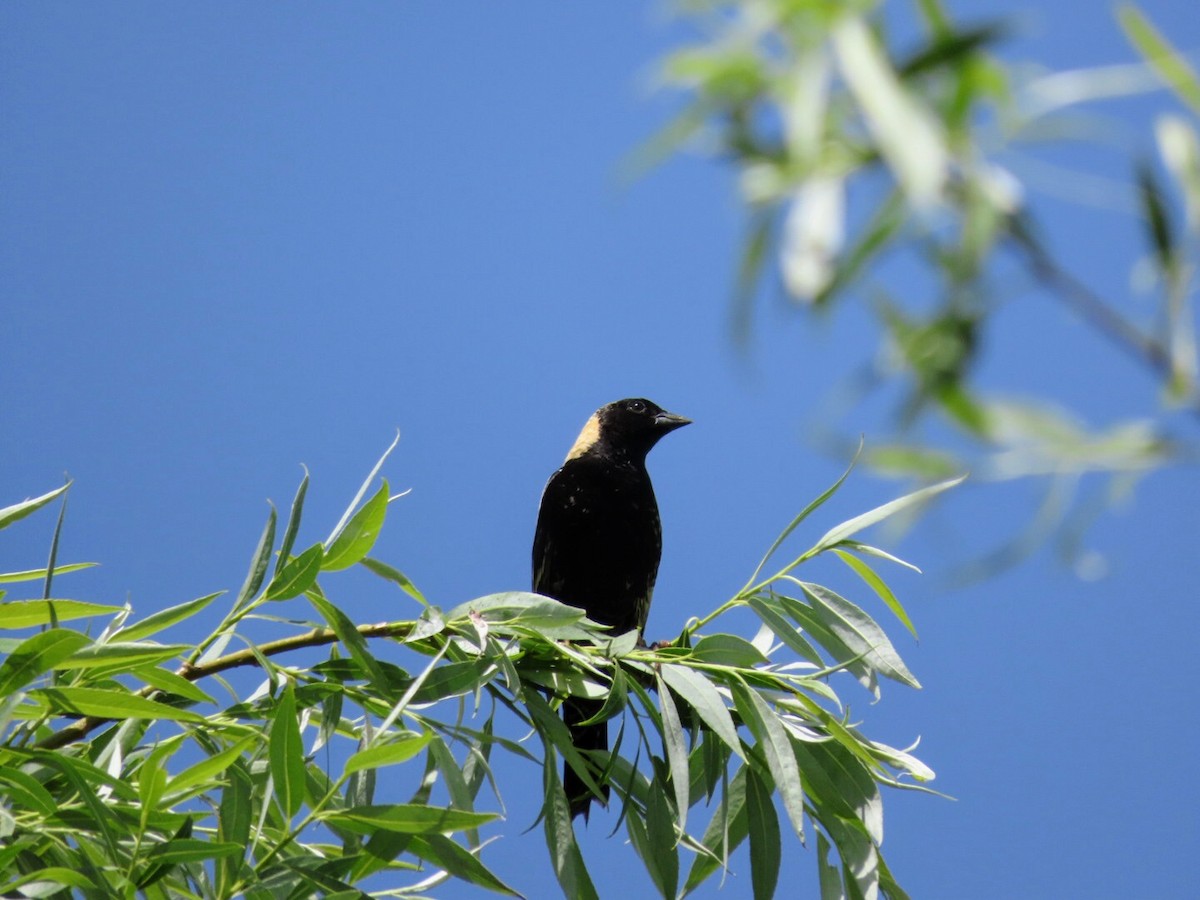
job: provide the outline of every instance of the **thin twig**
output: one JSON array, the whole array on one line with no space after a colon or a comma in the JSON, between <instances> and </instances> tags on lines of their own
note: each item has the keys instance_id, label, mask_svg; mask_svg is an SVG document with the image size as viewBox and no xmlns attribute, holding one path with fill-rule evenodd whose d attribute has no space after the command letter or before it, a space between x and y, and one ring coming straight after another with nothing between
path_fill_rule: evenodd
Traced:
<instances>
[{"instance_id":1,"label":"thin twig","mask_svg":"<svg viewBox=\"0 0 1200 900\"><path fill-rule=\"evenodd\" d=\"M280 639L225 655L204 664L184 664L177 669L175 674L191 682L237 667L260 664L260 657L269 657L304 648L334 644L339 638L331 629L315 628L307 632ZM86 716L35 744L35 749L54 750L81 739L98 727L115 720L110 718ZM414 623L409 621L357 626L358 633L365 638L384 637L405 637L413 631ZM135 693L139 696L146 697L160 690L147 685Z\"/></svg>"}]
</instances>

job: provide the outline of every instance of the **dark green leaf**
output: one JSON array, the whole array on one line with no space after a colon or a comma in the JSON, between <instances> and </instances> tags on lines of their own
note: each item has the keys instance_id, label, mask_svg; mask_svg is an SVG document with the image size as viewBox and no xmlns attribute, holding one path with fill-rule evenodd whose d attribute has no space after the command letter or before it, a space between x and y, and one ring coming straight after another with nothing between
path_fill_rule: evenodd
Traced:
<instances>
[{"instance_id":1,"label":"dark green leaf","mask_svg":"<svg viewBox=\"0 0 1200 900\"><path fill-rule=\"evenodd\" d=\"M803 840L804 830L804 799L800 774L787 732L776 713L757 691L738 681L733 681L730 686L743 721L748 725L764 755L770 775L780 795L797 836Z\"/></svg>"},{"instance_id":2,"label":"dark green leaf","mask_svg":"<svg viewBox=\"0 0 1200 900\"><path fill-rule=\"evenodd\" d=\"M513 896L522 896L502 881L483 864L476 856L455 842L440 834L428 833L413 838L410 848L417 856L434 864L455 877L492 891Z\"/></svg>"},{"instance_id":3,"label":"dark green leaf","mask_svg":"<svg viewBox=\"0 0 1200 900\"><path fill-rule=\"evenodd\" d=\"M244 846L237 843L188 838L172 840L154 847L146 856L150 862L176 864L194 862L239 854L244 851Z\"/></svg>"},{"instance_id":4,"label":"dark green leaf","mask_svg":"<svg viewBox=\"0 0 1200 900\"><path fill-rule=\"evenodd\" d=\"M551 743L543 738L546 748L546 756L543 768L543 776L545 795L543 810L543 826L547 845L556 877L565 897L583 900L598 900L598 895L589 874L576 840L568 803L558 775L557 755L553 750Z\"/></svg>"},{"instance_id":5,"label":"dark green leaf","mask_svg":"<svg viewBox=\"0 0 1200 900\"><path fill-rule=\"evenodd\" d=\"M742 751L735 725L723 698L714 685L700 673L681 665L662 664L659 669L662 678L699 716L704 723L734 752L740 756Z\"/></svg>"},{"instance_id":6,"label":"dark green leaf","mask_svg":"<svg viewBox=\"0 0 1200 900\"><path fill-rule=\"evenodd\" d=\"M427 805L409 804L391 804L359 807L346 810L322 813L319 818L356 833L371 834L379 830L408 834L444 833L476 828L498 818L495 814L464 811Z\"/></svg>"},{"instance_id":7,"label":"dark green leaf","mask_svg":"<svg viewBox=\"0 0 1200 900\"><path fill-rule=\"evenodd\" d=\"M750 768L747 773L746 793L752 886L755 900L770 900L774 897L781 859L781 842L779 824L771 792L754 769Z\"/></svg>"},{"instance_id":8,"label":"dark green leaf","mask_svg":"<svg viewBox=\"0 0 1200 900\"><path fill-rule=\"evenodd\" d=\"M342 611L316 592L310 591L308 595L310 601L337 635L340 641L353 658L370 674L372 684L382 696L391 697L392 693L389 681L381 665L370 652L365 639L351 620Z\"/></svg>"}]
</instances>

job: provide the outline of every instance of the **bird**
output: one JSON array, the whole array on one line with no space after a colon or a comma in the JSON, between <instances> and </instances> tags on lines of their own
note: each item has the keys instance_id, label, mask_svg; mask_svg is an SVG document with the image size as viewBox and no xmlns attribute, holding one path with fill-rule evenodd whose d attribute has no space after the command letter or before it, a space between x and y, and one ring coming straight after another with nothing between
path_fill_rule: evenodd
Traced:
<instances>
[{"instance_id":1,"label":"bird","mask_svg":"<svg viewBox=\"0 0 1200 900\"><path fill-rule=\"evenodd\" d=\"M636 629L641 644L661 556L662 536L658 507L646 465L647 454L665 434L691 423L690 419L668 412L645 398L630 398L604 405L588 419L560 468L551 475L542 494L532 550L533 591L585 611L590 620L607 626L614 637ZM563 704L563 718L575 747L582 751L605 751L608 747L608 722L581 724L601 711L602 701L568 697ZM569 765L564 763L563 784L572 819L582 814L586 824L594 795ZM610 795L607 783L601 787L606 803Z\"/></svg>"}]
</instances>

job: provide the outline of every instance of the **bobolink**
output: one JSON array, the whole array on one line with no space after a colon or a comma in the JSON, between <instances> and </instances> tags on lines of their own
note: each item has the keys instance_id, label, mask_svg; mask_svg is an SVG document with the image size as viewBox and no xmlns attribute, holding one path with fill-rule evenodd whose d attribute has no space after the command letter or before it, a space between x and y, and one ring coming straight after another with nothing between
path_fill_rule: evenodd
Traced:
<instances>
[{"instance_id":1,"label":"bobolink","mask_svg":"<svg viewBox=\"0 0 1200 900\"><path fill-rule=\"evenodd\" d=\"M614 636L636 629L642 638L661 555L661 525L656 501L645 463L648 452L666 433L690 423L689 419L669 413L646 399L625 399L602 407L588 420L562 466L550 477L542 496L532 551L534 591L586 611L589 619L610 626ZM607 750L607 722L580 725L601 711L602 702L570 698L563 704L563 717L579 750ZM582 813L586 822L592 799L591 792L570 766L564 766L564 786L573 817ZM602 786L606 801L609 795L608 785Z\"/></svg>"}]
</instances>

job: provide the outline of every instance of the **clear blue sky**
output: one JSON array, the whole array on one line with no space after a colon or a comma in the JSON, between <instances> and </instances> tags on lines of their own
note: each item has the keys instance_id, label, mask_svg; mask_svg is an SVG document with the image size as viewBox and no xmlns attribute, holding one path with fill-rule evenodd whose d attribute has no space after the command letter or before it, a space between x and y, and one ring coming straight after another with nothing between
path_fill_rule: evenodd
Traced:
<instances>
[{"instance_id":1,"label":"clear blue sky","mask_svg":"<svg viewBox=\"0 0 1200 900\"><path fill-rule=\"evenodd\" d=\"M322 539L398 425L403 438L385 473L412 494L394 505L376 555L399 566L440 606L529 583L529 547L541 488L593 408L618 397L643 394L697 423L661 444L650 459L664 518L665 549L649 634L668 637L735 591L779 528L840 471L804 434L837 380L868 353L855 311L823 324L804 321L768 291L751 354L739 358L727 335L727 301L742 218L728 171L696 159L680 159L629 185L617 177L621 160L664 121L673 101L648 89L655 60L686 35L656 4L290 4L8 3L0 16L0 506L74 479L61 558L104 563L59 585L80 599L132 604L142 613L240 583L271 498L286 507L306 463L313 475L304 540ZM916 738L950 801L908 794L886 796L886 859L914 898L1189 897L1198 895L1197 723L1196 470L1153 475L1125 508L1099 521L1087 543L1109 562L1106 579L1083 583L1045 551L1010 575L952 592L932 578L894 577L922 640L891 630L924 691L887 685L878 705L846 688L868 733L903 747ZM1045 301L1022 295L1005 311L983 372L990 388L1055 392L1100 426L1154 402L1154 383ZM1106 4L1046 4L1021 14L1009 55L1060 68L1131 60ZM935 572L946 557L989 546L1022 523L1032 488L973 486L899 545L901 554ZM1134 219L1043 197L1057 244L1098 290L1124 299L1140 240ZM509 765L508 815L485 859L530 898L555 895L536 816L539 773ZM603 816L582 839L602 895L649 896L639 864ZM330 596L361 622L412 615L399 594L370 579L331 579ZM3 532L0 571L42 565L53 519L44 515ZM902 490L859 473L807 537ZM1200 47L1195 0L1144 5L1180 46ZM1149 147L1145 124L1163 96L1116 104L1131 144ZM813 852L790 851L782 883L815 895ZM844 412L843 426L871 437L885 426L877 410ZM746 859L719 897L749 896ZM1014 4L956 4L976 16ZM1116 156L1083 162L1115 171ZM439 896L474 895L454 885Z\"/></svg>"}]
</instances>

